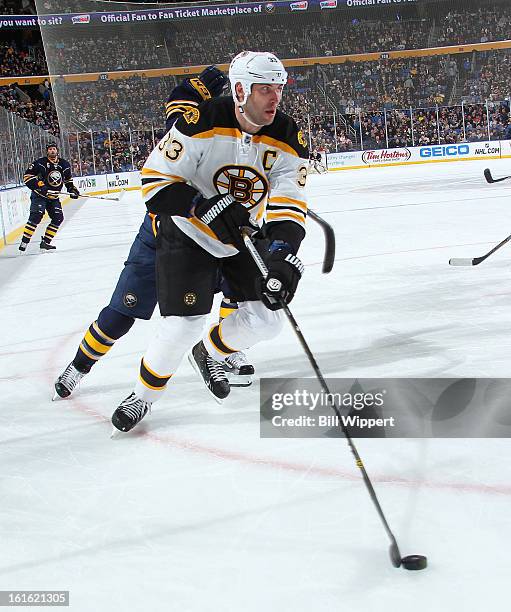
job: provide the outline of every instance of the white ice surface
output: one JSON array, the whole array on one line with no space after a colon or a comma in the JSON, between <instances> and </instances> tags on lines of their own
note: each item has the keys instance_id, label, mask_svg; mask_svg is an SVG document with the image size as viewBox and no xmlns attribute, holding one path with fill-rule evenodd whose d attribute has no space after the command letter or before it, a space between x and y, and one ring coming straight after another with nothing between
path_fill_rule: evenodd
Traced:
<instances>
[{"instance_id":1,"label":"white ice surface","mask_svg":"<svg viewBox=\"0 0 511 612\"><path fill-rule=\"evenodd\" d=\"M0 387L0 589L70 589L72 611L274 612L479 611L507 607L511 526L510 444L508 440L359 440L358 446L404 554L427 554L431 566L424 572L397 571L388 562L386 537L344 440L260 440L258 428L258 386L235 390L221 407L210 398L187 363L182 365L166 395L133 433L110 441L109 415L134 386L139 362L157 320L139 323L84 380L71 400L51 403L52 382L73 356L84 331L108 299L144 212L134 194L118 204L89 200L68 206L55 253L39 255L36 238L23 258L12 245L0 253ZM341 172L309 177L311 206L336 228L338 258L332 275L321 275L322 241L319 229L312 222L301 253L307 269L292 308L326 376L395 377L508 377L511 371L511 251L508 246L476 268L448 267L448 258L480 256L511 232L511 181L487 186L481 172L489 164L495 176L511 174L509 161L444 164ZM287 327L277 341L255 347L250 352L259 376L313 376L292 331Z\"/></svg>"}]
</instances>

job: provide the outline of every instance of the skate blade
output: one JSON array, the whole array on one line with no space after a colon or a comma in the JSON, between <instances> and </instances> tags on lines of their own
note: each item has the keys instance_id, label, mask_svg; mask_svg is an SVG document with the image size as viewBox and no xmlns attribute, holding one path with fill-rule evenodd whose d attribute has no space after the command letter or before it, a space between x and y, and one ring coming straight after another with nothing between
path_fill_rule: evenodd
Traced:
<instances>
[{"instance_id":1,"label":"skate blade","mask_svg":"<svg viewBox=\"0 0 511 612\"><path fill-rule=\"evenodd\" d=\"M252 385L253 381L253 377L250 375L241 375L233 373L226 371L226 375L228 380L231 387L247 387Z\"/></svg>"},{"instance_id":2,"label":"skate blade","mask_svg":"<svg viewBox=\"0 0 511 612\"><path fill-rule=\"evenodd\" d=\"M120 436L116 434L123 434L126 432L123 432L118 429L114 426L112 426L112 431L110 435L110 439L114 440L120 438Z\"/></svg>"},{"instance_id":3,"label":"skate blade","mask_svg":"<svg viewBox=\"0 0 511 612\"><path fill-rule=\"evenodd\" d=\"M223 404L224 399L218 398L209 388L205 383L201 373L193 357L192 350L188 354L188 360L190 364L199 377L208 393L214 398L217 403Z\"/></svg>"}]
</instances>

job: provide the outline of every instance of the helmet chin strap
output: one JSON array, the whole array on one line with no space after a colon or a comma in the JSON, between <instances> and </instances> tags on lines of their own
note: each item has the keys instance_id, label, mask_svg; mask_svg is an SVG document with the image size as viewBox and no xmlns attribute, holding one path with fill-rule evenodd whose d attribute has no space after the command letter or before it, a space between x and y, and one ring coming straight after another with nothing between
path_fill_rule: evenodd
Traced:
<instances>
[{"instance_id":1,"label":"helmet chin strap","mask_svg":"<svg viewBox=\"0 0 511 612\"><path fill-rule=\"evenodd\" d=\"M240 113L243 117L245 121L246 121L251 125L259 129L263 127L263 126L256 123L251 120L248 116L244 108L247 102L249 96L251 92L251 86L249 89L249 93L247 94L243 85L243 92L244 96L242 102L237 101L236 105Z\"/></svg>"},{"instance_id":2,"label":"helmet chin strap","mask_svg":"<svg viewBox=\"0 0 511 612\"><path fill-rule=\"evenodd\" d=\"M263 126L252 121L248 116L244 109L244 105L242 106L238 106L239 111L242 115L245 121L246 121L251 125L257 128L262 128Z\"/></svg>"}]
</instances>

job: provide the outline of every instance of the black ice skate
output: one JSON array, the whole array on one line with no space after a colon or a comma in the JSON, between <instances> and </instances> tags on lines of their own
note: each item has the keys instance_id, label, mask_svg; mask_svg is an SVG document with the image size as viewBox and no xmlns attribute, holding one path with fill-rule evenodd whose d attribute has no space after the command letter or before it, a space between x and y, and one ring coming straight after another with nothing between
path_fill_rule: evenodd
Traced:
<instances>
[{"instance_id":1,"label":"black ice skate","mask_svg":"<svg viewBox=\"0 0 511 612\"><path fill-rule=\"evenodd\" d=\"M18 249L21 253L24 253L26 251L28 244L28 242L26 242L22 241L19 246Z\"/></svg>"},{"instance_id":2,"label":"black ice skate","mask_svg":"<svg viewBox=\"0 0 511 612\"><path fill-rule=\"evenodd\" d=\"M151 408L151 402L148 402L136 396L135 393L131 393L128 397L123 400L113 414L111 420L114 427L113 434L117 430L123 432L128 432L136 426L144 417Z\"/></svg>"},{"instance_id":3,"label":"black ice skate","mask_svg":"<svg viewBox=\"0 0 511 612\"><path fill-rule=\"evenodd\" d=\"M86 373L78 370L71 362L65 369L61 375L60 375L55 383L55 392L53 400L57 399L58 397L63 398L69 397Z\"/></svg>"},{"instance_id":4,"label":"black ice skate","mask_svg":"<svg viewBox=\"0 0 511 612\"><path fill-rule=\"evenodd\" d=\"M248 360L246 356L241 350L228 356L223 363L223 367L231 387L243 387L250 386L253 381L253 377L255 372L254 367Z\"/></svg>"},{"instance_id":5,"label":"black ice skate","mask_svg":"<svg viewBox=\"0 0 511 612\"><path fill-rule=\"evenodd\" d=\"M219 403L229 395L230 391L230 386L224 370L222 362L218 362L209 355L202 341L194 346L188 357L192 366L201 377L210 392Z\"/></svg>"},{"instance_id":6,"label":"black ice skate","mask_svg":"<svg viewBox=\"0 0 511 612\"><path fill-rule=\"evenodd\" d=\"M56 247L47 242L43 239L41 239L40 248L41 251L51 251L56 250Z\"/></svg>"}]
</instances>

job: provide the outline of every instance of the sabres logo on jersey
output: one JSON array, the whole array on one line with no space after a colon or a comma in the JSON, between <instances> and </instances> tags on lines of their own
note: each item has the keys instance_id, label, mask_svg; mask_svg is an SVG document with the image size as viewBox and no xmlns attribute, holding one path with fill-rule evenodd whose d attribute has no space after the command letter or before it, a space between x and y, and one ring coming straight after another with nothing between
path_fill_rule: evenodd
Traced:
<instances>
[{"instance_id":1,"label":"sabres logo on jersey","mask_svg":"<svg viewBox=\"0 0 511 612\"><path fill-rule=\"evenodd\" d=\"M265 177L252 168L245 166L232 165L228 166L224 166L215 173L213 180L214 185L220 194L230 193L238 202L245 204L249 209L255 206L268 194L268 186Z\"/></svg>"},{"instance_id":2,"label":"sabres logo on jersey","mask_svg":"<svg viewBox=\"0 0 511 612\"><path fill-rule=\"evenodd\" d=\"M62 184L62 177L61 173L57 170L52 170L48 175L47 179L48 181L49 186L54 187L60 187Z\"/></svg>"},{"instance_id":3,"label":"sabres logo on jersey","mask_svg":"<svg viewBox=\"0 0 511 612\"><path fill-rule=\"evenodd\" d=\"M302 130L299 130L297 135L297 139L300 145L304 147L307 147L307 143L306 141L303 133Z\"/></svg>"},{"instance_id":4,"label":"sabres logo on jersey","mask_svg":"<svg viewBox=\"0 0 511 612\"><path fill-rule=\"evenodd\" d=\"M185 120L188 124L197 124L199 120L200 116L200 111L196 108L190 108L190 110L189 110L183 114L183 116Z\"/></svg>"}]
</instances>

